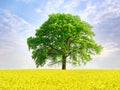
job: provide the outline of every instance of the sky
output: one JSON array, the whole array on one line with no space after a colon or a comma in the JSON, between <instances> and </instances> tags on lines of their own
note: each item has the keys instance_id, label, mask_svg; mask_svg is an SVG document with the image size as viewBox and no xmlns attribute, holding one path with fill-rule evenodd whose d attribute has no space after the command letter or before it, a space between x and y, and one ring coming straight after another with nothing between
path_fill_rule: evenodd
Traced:
<instances>
[{"instance_id":1,"label":"sky","mask_svg":"<svg viewBox=\"0 0 120 90\"><path fill-rule=\"evenodd\" d=\"M42 23L48 19L48 15L52 14L53 13L70 13L74 15L79 15L82 20L87 22L92 25L93 29L92 29L96 36L93 38L95 39L97 43L101 44L104 48L101 54L102 55L93 56L93 60L87 63L86 66L80 65L82 66L74 67L72 66L67 63L67 68L95 68L116 69L120 69L120 17L120 0L0 0L0 69L4 69L31 68L36 68L34 61L31 57L31 51L28 50L28 47L26 42L28 37L33 36L34 36L35 32L36 29L40 27ZM48 66L48 61L47 64L43 67L41 68L61 68L61 66L56 65L52 66Z\"/></svg>"}]
</instances>

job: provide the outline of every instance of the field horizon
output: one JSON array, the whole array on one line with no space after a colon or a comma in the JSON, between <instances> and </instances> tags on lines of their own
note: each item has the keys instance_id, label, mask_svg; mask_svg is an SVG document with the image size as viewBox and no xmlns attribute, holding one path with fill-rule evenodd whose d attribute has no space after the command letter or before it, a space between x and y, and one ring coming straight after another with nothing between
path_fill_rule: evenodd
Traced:
<instances>
[{"instance_id":1,"label":"field horizon","mask_svg":"<svg viewBox=\"0 0 120 90\"><path fill-rule=\"evenodd\" d=\"M5 68L0 68L0 70L63 70L60 68L56 68L58 69L52 68L9 68L5 69L7 68L3 69ZM71 69L64 69L67 70L120 70L119 68L79 68L77 69L75 68Z\"/></svg>"}]
</instances>

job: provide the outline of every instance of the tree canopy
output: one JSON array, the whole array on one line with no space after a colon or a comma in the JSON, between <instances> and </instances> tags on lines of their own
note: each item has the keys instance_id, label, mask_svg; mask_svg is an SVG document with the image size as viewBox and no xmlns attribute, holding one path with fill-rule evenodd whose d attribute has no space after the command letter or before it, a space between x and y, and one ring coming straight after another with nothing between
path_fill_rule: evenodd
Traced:
<instances>
[{"instance_id":1,"label":"tree canopy","mask_svg":"<svg viewBox=\"0 0 120 90\"><path fill-rule=\"evenodd\" d=\"M94 39L93 38L95 35L93 31L92 30L92 26L86 22L81 20L79 16L75 15L67 14L63 14L57 13L59 14L53 14L49 15L49 17L47 21L46 21L37 29L34 37L29 37L27 40L27 42L29 49L32 49L32 57L35 61L37 67L42 66L46 63L47 59L49 59L53 62L55 62L59 60L61 60L62 64L62 69L66 69L66 63L68 59L71 60L72 64L79 65L82 63L86 64L86 62L92 60L92 55L100 54L100 53L102 50L102 46L96 43Z\"/></svg>"}]
</instances>

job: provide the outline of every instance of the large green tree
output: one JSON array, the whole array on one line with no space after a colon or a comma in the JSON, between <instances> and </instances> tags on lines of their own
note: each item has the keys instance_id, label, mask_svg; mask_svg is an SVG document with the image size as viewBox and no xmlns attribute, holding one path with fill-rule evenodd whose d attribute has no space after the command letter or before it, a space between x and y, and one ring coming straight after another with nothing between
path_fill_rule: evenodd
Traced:
<instances>
[{"instance_id":1,"label":"large green tree","mask_svg":"<svg viewBox=\"0 0 120 90\"><path fill-rule=\"evenodd\" d=\"M62 14L58 13L58 14L50 14L48 20L43 23L40 28L37 29L34 37L29 37L27 40L27 42L29 49L32 49L32 57L35 61L37 67L42 66L45 64L47 59L49 59L53 62L55 62L59 60L61 60L62 64L62 69L66 69L66 63L68 59L71 60L72 64L77 65L78 63L78 66L81 62L85 64L88 61L92 60L92 55L99 54L101 53L102 47L103 46L99 45L94 41L93 36L95 36L94 32L91 30L92 28L87 22L83 21L78 17L80 16L76 16L69 14Z\"/></svg>"}]
</instances>

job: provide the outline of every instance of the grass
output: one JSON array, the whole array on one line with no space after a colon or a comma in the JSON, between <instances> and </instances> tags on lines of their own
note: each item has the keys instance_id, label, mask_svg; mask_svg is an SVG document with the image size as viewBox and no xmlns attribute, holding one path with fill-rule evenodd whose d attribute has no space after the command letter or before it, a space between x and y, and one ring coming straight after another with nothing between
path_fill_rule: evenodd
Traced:
<instances>
[{"instance_id":1,"label":"grass","mask_svg":"<svg viewBox=\"0 0 120 90\"><path fill-rule=\"evenodd\" d=\"M81 70L83 69L77 70L46 70L40 70L36 69L38 70L0 70L0 90L120 90L120 70Z\"/></svg>"}]
</instances>

